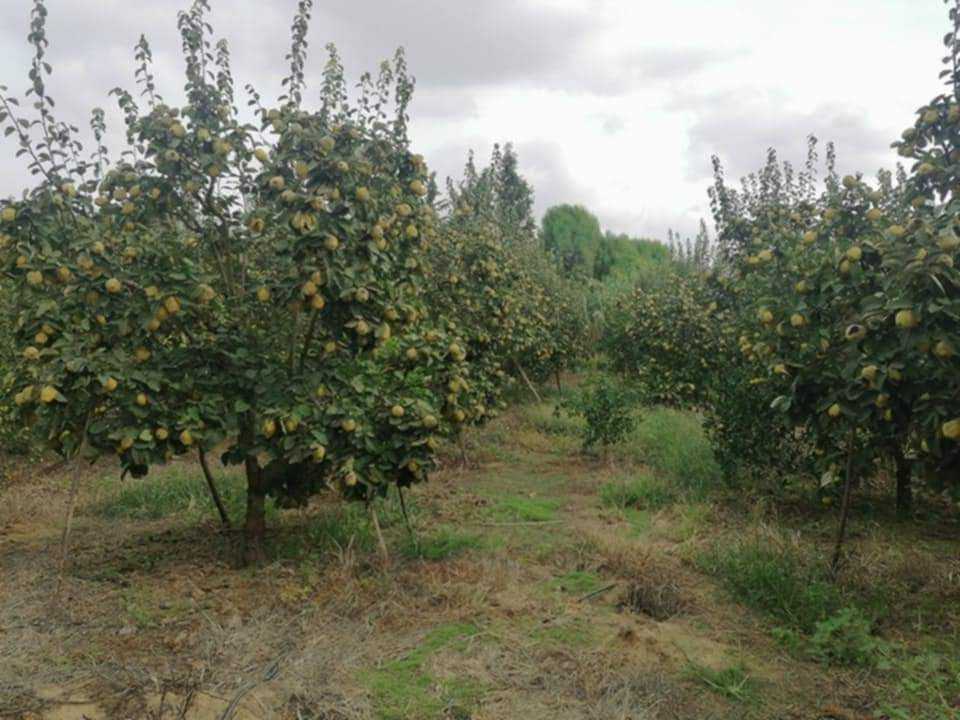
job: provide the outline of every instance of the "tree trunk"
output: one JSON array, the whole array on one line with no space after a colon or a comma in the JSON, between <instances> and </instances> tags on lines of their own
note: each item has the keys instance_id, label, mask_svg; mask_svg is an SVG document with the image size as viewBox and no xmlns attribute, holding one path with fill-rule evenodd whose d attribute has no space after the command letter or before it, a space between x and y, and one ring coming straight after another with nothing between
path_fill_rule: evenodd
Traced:
<instances>
[{"instance_id":1,"label":"tree trunk","mask_svg":"<svg viewBox=\"0 0 960 720\"><path fill-rule=\"evenodd\" d=\"M909 515L912 509L913 494L912 491L912 468L910 463L904 456L902 450L898 448L894 453L894 457L896 468L896 504L897 512L900 517L905 517Z\"/></svg>"},{"instance_id":2,"label":"tree trunk","mask_svg":"<svg viewBox=\"0 0 960 720\"><path fill-rule=\"evenodd\" d=\"M199 451L199 461L207 483L209 492L219 514L221 521L223 527L229 530L231 526L230 520L216 486L213 476L206 458L206 454L204 449L200 446Z\"/></svg>"},{"instance_id":3,"label":"tree trunk","mask_svg":"<svg viewBox=\"0 0 960 720\"><path fill-rule=\"evenodd\" d=\"M244 541L243 560L246 565L259 565L264 563L266 557L264 549L266 487L262 470L255 456L247 456L245 463L247 486L247 493L246 516L244 530Z\"/></svg>"},{"instance_id":4,"label":"tree trunk","mask_svg":"<svg viewBox=\"0 0 960 720\"><path fill-rule=\"evenodd\" d=\"M845 537L848 520L852 487L854 483L853 472L854 446L854 432L850 431L848 443L848 452L841 509L841 514L834 551L830 566L832 575L837 576L842 555L842 548Z\"/></svg>"}]
</instances>

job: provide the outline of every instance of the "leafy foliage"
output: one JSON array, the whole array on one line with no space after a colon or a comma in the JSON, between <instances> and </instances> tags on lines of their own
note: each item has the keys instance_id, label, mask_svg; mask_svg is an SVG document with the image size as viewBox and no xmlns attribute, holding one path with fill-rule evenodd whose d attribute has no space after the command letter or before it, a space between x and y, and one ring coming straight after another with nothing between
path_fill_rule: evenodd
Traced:
<instances>
[{"instance_id":1,"label":"leafy foliage","mask_svg":"<svg viewBox=\"0 0 960 720\"><path fill-rule=\"evenodd\" d=\"M585 421L583 432L584 448L588 450L599 444L605 448L620 442L630 435L639 420L635 409L637 398L635 391L610 375L599 374L584 381L577 391L561 403L561 408L573 415L583 417Z\"/></svg>"},{"instance_id":2,"label":"leafy foliage","mask_svg":"<svg viewBox=\"0 0 960 720\"><path fill-rule=\"evenodd\" d=\"M423 159L408 149L406 112L413 88L402 53L383 65L377 80L364 76L357 105L348 104L342 67L331 48L319 110L302 109L304 32L311 3L302 3L294 24L291 69L279 107L267 109L251 88L249 101L259 121L253 126L238 119L226 45L213 46L202 0L179 16L187 68L186 105L176 109L163 104L153 88L145 44L137 51L149 106L141 109L129 93L115 91L126 117L128 146L121 161L109 164L100 148L86 161L70 127L54 120L42 77L51 71L42 61L45 8L38 2L34 11L36 60L31 75L38 119L20 118L14 98L2 96L3 117L30 157L39 184L2 208L3 268L15 294L16 385L20 415L61 454L118 455L124 470L140 477L153 465L198 448L225 445L224 462L245 464L249 481L247 530L255 546L263 524L263 496L269 494L302 499L326 487L337 487L349 498L369 500L392 485L421 481L433 465L438 440L463 411L457 396L444 391L465 374L466 348L446 323L429 321L424 294L425 251L436 232L436 216L426 198L428 175Z\"/></svg>"}]
</instances>

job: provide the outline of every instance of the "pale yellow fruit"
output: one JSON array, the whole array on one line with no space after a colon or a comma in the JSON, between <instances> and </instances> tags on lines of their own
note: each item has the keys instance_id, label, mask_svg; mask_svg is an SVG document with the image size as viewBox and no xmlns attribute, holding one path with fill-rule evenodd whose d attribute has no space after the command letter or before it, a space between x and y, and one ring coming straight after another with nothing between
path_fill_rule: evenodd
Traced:
<instances>
[{"instance_id":1,"label":"pale yellow fruit","mask_svg":"<svg viewBox=\"0 0 960 720\"><path fill-rule=\"evenodd\" d=\"M895 238L899 238L903 237L906 233L906 229L900 225L892 225L888 230L890 235Z\"/></svg>"},{"instance_id":2,"label":"pale yellow fruit","mask_svg":"<svg viewBox=\"0 0 960 720\"><path fill-rule=\"evenodd\" d=\"M49 404L55 401L59 394L56 388L52 386L46 386L41 390L40 399L42 403Z\"/></svg>"},{"instance_id":3,"label":"pale yellow fruit","mask_svg":"<svg viewBox=\"0 0 960 720\"><path fill-rule=\"evenodd\" d=\"M428 189L422 181L418 180L413 180L409 186L411 191L416 195L421 197L426 195L428 193Z\"/></svg>"},{"instance_id":4,"label":"pale yellow fruit","mask_svg":"<svg viewBox=\"0 0 960 720\"><path fill-rule=\"evenodd\" d=\"M405 409L400 405L394 405L391 409L391 413L392 417L397 418L402 418L405 414Z\"/></svg>"},{"instance_id":5,"label":"pale yellow fruit","mask_svg":"<svg viewBox=\"0 0 960 720\"><path fill-rule=\"evenodd\" d=\"M314 448L312 456L314 462L322 462L326 455L326 449L323 445L319 445Z\"/></svg>"},{"instance_id":6,"label":"pale yellow fruit","mask_svg":"<svg viewBox=\"0 0 960 720\"><path fill-rule=\"evenodd\" d=\"M192 435L189 430L185 430L180 433L179 439L181 443L185 446L191 446L194 441Z\"/></svg>"},{"instance_id":7,"label":"pale yellow fruit","mask_svg":"<svg viewBox=\"0 0 960 720\"><path fill-rule=\"evenodd\" d=\"M117 294L121 292L123 287L121 281L116 278L111 278L106 281L104 286L107 292L111 294Z\"/></svg>"},{"instance_id":8,"label":"pale yellow fruit","mask_svg":"<svg viewBox=\"0 0 960 720\"><path fill-rule=\"evenodd\" d=\"M828 412L827 410L828 415L832 418L837 418L842 414L842 409L840 405L835 403L829 407Z\"/></svg>"},{"instance_id":9,"label":"pale yellow fruit","mask_svg":"<svg viewBox=\"0 0 960 720\"><path fill-rule=\"evenodd\" d=\"M954 354L954 350L951 344L947 341L941 340L934 347L933 352L935 356L941 359L950 359Z\"/></svg>"},{"instance_id":10,"label":"pale yellow fruit","mask_svg":"<svg viewBox=\"0 0 960 720\"><path fill-rule=\"evenodd\" d=\"M261 218L252 218L247 225L250 231L256 234L263 232L265 225L265 221Z\"/></svg>"},{"instance_id":11,"label":"pale yellow fruit","mask_svg":"<svg viewBox=\"0 0 960 720\"><path fill-rule=\"evenodd\" d=\"M866 214L866 218L872 222L880 221L883 217L883 211L879 208L871 208Z\"/></svg>"},{"instance_id":12,"label":"pale yellow fruit","mask_svg":"<svg viewBox=\"0 0 960 720\"><path fill-rule=\"evenodd\" d=\"M269 182L269 186L273 189L278 190L282 190L285 186L285 179L281 176L277 175L270 178Z\"/></svg>"},{"instance_id":13,"label":"pale yellow fruit","mask_svg":"<svg viewBox=\"0 0 960 720\"><path fill-rule=\"evenodd\" d=\"M171 316L179 312L181 306L178 299L174 296L170 296L164 300L164 307Z\"/></svg>"},{"instance_id":14,"label":"pale yellow fruit","mask_svg":"<svg viewBox=\"0 0 960 720\"><path fill-rule=\"evenodd\" d=\"M136 397L136 404L139 406L144 407L149 404L149 399L145 393L139 393Z\"/></svg>"},{"instance_id":15,"label":"pale yellow fruit","mask_svg":"<svg viewBox=\"0 0 960 720\"><path fill-rule=\"evenodd\" d=\"M862 257L862 251L861 247L857 246L853 246L848 248L846 252L846 258L852 262L858 262Z\"/></svg>"},{"instance_id":16,"label":"pale yellow fruit","mask_svg":"<svg viewBox=\"0 0 960 720\"><path fill-rule=\"evenodd\" d=\"M103 389L108 393L111 393L116 390L119 384L117 380L112 377L108 377L102 384Z\"/></svg>"},{"instance_id":17,"label":"pale yellow fruit","mask_svg":"<svg viewBox=\"0 0 960 720\"><path fill-rule=\"evenodd\" d=\"M147 349L143 347L138 347L135 352L135 359L139 362L143 363L148 361L151 357L151 352Z\"/></svg>"},{"instance_id":18,"label":"pale yellow fruit","mask_svg":"<svg viewBox=\"0 0 960 720\"><path fill-rule=\"evenodd\" d=\"M178 122L174 122L170 127L170 133L175 137L179 138L183 138L186 133L186 129L182 124Z\"/></svg>"},{"instance_id":19,"label":"pale yellow fruit","mask_svg":"<svg viewBox=\"0 0 960 720\"><path fill-rule=\"evenodd\" d=\"M329 251L333 251L337 250L340 244L339 239L335 236L331 235L327 235L324 241L325 248Z\"/></svg>"},{"instance_id":20,"label":"pale yellow fruit","mask_svg":"<svg viewBox=\"0 0 960 720\"><path fill-rule=\"evenodd\" d=\"M276 422L271 419L267 419L262 424L262 431L263 435L267 438L271 438L276 432L277 428Z\"/></svg>"},{"instance_id":21,"label":"pale yellow fruit","mask_svg":"<svg viewBox=\"0 0 960 720\"><path fill-rule=\"evenodd\" d=\"M161 427L156 429L154 433L155 438L160 441L164 441L168 439L169 435L169 431L165 428Z\"/></svg>"},{"instance_id":22,"label":"pale yellow fruit","mask_svg":"<svg viewBox=\"0 0 960 720\"><path fill-rule=\"evenodd\" d=\"M419 353L416 348L411 347L406 350L405 354L406 360L414 361L418 359Z\"/></svg>"},{"instance_id":23,"label":"pale yellow fruit","mask_svg":"<svg viewBox=\"0 0 960 720\"><path fill-rule=\"evenodd\" d=\"M72 278L72 272L69 268L61 266L57 271L57 276L60 281L65 283L70 281Z\"/></svg>"},{"instance_id":24,"label":"pale yellow fruit","mask_svg":"<svg viewBox=\"0 0 960 720\"><path fill-rule=\"evenodd\" d=\"M772 312L769 309L763 308L758 311L758 317L761 323L766 324L770 324L774 321L774 317Z\"/></svg>"},{"instance_id":25,"label":"pale yellow fruit","mask_svg":"<svg viewBox=\"0 0 960 720\"><path fill-rule=\"evenodd\" d=\"M944 437L953 440L960 440L960 418L956 418L944 423L941 428Z\"/></svg>"},{"instance_id":26,"label":"pale yellow fruit","mask_svg":"<svg viewBox=\"0 0 960 720\"><path fill-rule=\"evenodd\" d=\"M363 203L368 202L371 198L371 194L368 188L364 187L358 187L355 192L356 198L358 201Z\"/></svg>"},{"instance_id":27,"label":"pale yellow fruit","mask_svg":"<svg viewBox=\"0 0 960 720\"><path fill-rule=\"evenodd\" d=\"M848 275L851 270L851 265L849 260L843 259L839 265L839 273L844 276Z\"/></svg>"},{"instance_id":28,"label":"pale yellow fruit","mask_svg":"<svg viewBox=\"0 0 960 720\"><path fill-rule=\"evenodd\" d=\"M895 368L890 368L887 374L889 378L893 381L898 381L902 380L902 373L899 369Z\"/></svg>"},{"instance_id":29,"label":"pale yellow fruit","mask_svg":"<svg viewBox=\"0 0 960 720\"><path fill-rule=\"evenodd\" d=\"M271 298L271 294L269 289L265 287L260 287L257 291L256 296L258 301L264 303L268 302Z\"/></svg>"},{"instance_id":30,"label":"pale yellow fruit","mask_svg":"<svg viewBox=\"0 0 960 720\"><path fill-rule=\"evenodd\" d=\"M27 273L26 278L27 283L32 286L38 286L43 284L43 274L39 271L31 271Z\"/></svg>"},{"instance_id":31,"label":"pale yellow fruit","mask_svg":"<svg viewBox=\"0 0 960 720\"><path fill-rule=\"evenodd\" d=\"M870 382L873 382L876 378L878 374L879 368L875 365L868 365L861 370L861 378Z\"/></svg>"},{"instance_id":32,"label":"pale yellow fruit","mask_svg":"<svg viewBox=\"0 0 960 720\"><path fill-rule=\"evenodd\" d=\"M311 299L310 305L312 309L318 311L322 310L325 306L326 302L324 297L319 294L315 294Z\"/></svg>"},{"instance_id":33,"label":"pale yellow fruit","mask_svg":"<svg viewBox=\"0 0 960 720\"><path fill-rule=\"evenodd\" d=\"M206 284L202 284L198 286L198 297L201 303L205 304L210 302L216 298L216 291L210 286Z\"/></svg>"},{"instance_id":34,"label":"pale yellow fruit","mask_svg":"<svg viewBox=\"0 0 960 720\"><path fill-rule=\"evenodd\" d=\"M256 159L262 163L266 163L269 159L269 155L268 151L264 148L256 148L254 152Z\"/></svg>"},{"instance_id":35,"label":"pale yellow fruit","mask_svg":"<svg viewBox=\"0 0 960 720\"><path fill-rule=\"evenodd\" d=\"M848 326L845 331L845 338L849 341L856 342L866 337L867 331L865 326L856 323Z\"/></svg>"},{"instance_id":36,"label":"pale yellow fruit","mask_svg":"<svg viewBox=\"0 0 960 720\"><path fill-rule=\"evenodd\" d=\"M773 253L770 249L766 249L758 252L757 258L762 262L770 262L773 258Z\"/></svg>"},{"instance_id":37,"label":"pale yellow fruit","mask_svg":"<svg viewBox=\"0 0 960 720\"><path fill-rule=\"evenodd\" d=\"M290 417L285 420L283 424L286 433L294 433L299 428L300 422L299 418L294 417Z\"/></svg>"},{"instance_id":38,"label":"pale yellow fruit","mask_svg":"<svg viewBox=\"0 0 960 720\"><path fill-rule=\"evenodd\" d=\"M35 334L35 342L39 345L43 345L47 343L49 339L49 337L45 332L41 331Z\"/></svg>"},{"instance_id":39,"label":"pale yellow fruit","mask_svg":"<svg viewBox=\"0 0 960 720\"><path fill-rule=\"evenodd\" d=\"M37 360L40 356L40 352L38 348L31 346L25 348L22 354L25 359L30 360Z\"/></svg>"},{"instance_id":40,"label":"pale yellow fruit","mask_svg":"<svg viewBox=\"0 0 960 720\"><path fill-rule=\"evenodd\" d=\"M960 247L960 238L952 231L942 233L938 238L937 244L940 249L945 252L951 252Z\"/></svg>"},{"instance_id":41,"label":"pale yellow fruit","mask_svg":"<svg viewBox=\"0 0 960 720\"><path fill-rule=\"evenodd\" d=\"M791 316L790 321L791 325L795 328L800 328L806 325L806 319L801 313L796 313Z\"/></svg>"},{"instance_id":42,"label":"pale yellow fruit","mask_svg":"<svg viewBox=\"0 0 960 720\"><path fill-rule=\"evenodd\" d=\"M897 311L895 318L896 327L903 329L911 329L916 327L919 323L918 319L913 311L908 309Z\"/></svg>"},{"instance_id":43,"label":"pale yellow fruit","mask_svg":"<svg viewBox=\"0 0 960 720\"><path fill-rule=\"evenodd\" d=\"M13 222L17 216L17 212L15 208L7 206L0 213L0 219L5 222Z\"/></svg>"},{"instance_id":44,"label":"pale yellow fruit","mask_svg":"<svg viewBox=\"0 0 960 720\"><path fill-rule=\"evenodd\" d=\"M341 429L345 432L350 433L354 432L357 428L357 424L355 420L351 419L344 419L341 423Z\"/></svg>"},{"instance_id":45,"label":"pale yellow fruit","mask_svg":"<svg viewBox=\"0 0 960 720\"><path fill-rule=\"evenodd\" d=\"M311 280L306 282L302 285L301 290L302 294L306 297L311 297L317 294L318 290L317 284Z\"/></svg>"},{"instance_id":46,"label":"pale yellow fruit","mask_svg":"<svg viewBox=\"0 0 960 720\"><path fill-rule=\"evenodd\" d=\"M875 400L876 407L882 408L887 407L891 397L887 394L879 394Z\"/></svg>"},{"instance_id":47,"label":"pale yellow fruit","mask_svg":"<svg viewBox=\"0 0 960 720\"><path fill-rule=\"evenodd\" d=\"M156 317L147 322L146 328L150 333L155 332L161 328L161 322Z\"/></svg>"},{"instance_id":48,"label":"pale yellow fruit","mask_svg":"<svg viewBox=\"0 0 960 720\"><path fill-rule=\"evenodd\" d=\"M457 409L453 414L453 418L456 423L463 423L466 419L466 415L463 410Z\"/></svg>"}]
</instances>

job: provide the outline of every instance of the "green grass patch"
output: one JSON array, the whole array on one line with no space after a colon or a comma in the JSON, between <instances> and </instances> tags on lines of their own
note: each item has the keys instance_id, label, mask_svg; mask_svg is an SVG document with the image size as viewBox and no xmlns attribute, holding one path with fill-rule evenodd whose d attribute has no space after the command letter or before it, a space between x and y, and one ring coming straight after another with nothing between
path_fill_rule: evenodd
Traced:
<instances>
[{"instance_id":1,"label":"green grass patch","mask_svg":"<svg viewBox=\"0 0 960 720\"><path fill-rule=\"evenodd\" d=\"M955 700L960 697L960 660L956 655L955 648L946 653L930 650L911 656L894 659L890 672L893 680L884 694L887 698L879 704L878 712L892 720L913 720L917 718L927 718L939 720L955 720L958 716Z\"/></svg>"},{"instance_id":2,"label":"green grass patch","mask_svg":"<svg viewBox=\"0 0 960 720\"><path fill-rule=\"evenodd\" d=\"M547 498L534 498L519 496L501 498L490 510L491 515L495 520L505 522L549 522L556 519L560 504L558 500Z\"/></svg>"},{"instance_id":3,"label":"green grass patch","mask_svg":"<svg viewBox=\"0 0 960 720\"><path fill-rule=\"evenodd\" d=\"M596 638L595 627L587 621L578 619L559 625L552 625L535 629L531 635L536 640L572 648L581 648L591 645Z\"/></svg>"},{"instance_id":4,"label":"green grass patch","mask_svg":"<svg viewBox=\"0 0 960 720\"><path fill-rule=\"evenodd\" d=\"M584 428L584 423L582 419L572 415L550 403L537 403L523 406L520 410L521 416L530 426L545 435L554 437L579 438Z\"/></svg>"},{"instance_id":5,"label":"green grass patch","mask_svg":"<svg viewBox=\"0 0 960 720\"><path fill-rule=\"evenodd\" d=\"M656 510L672 503L677 499L677 491L661 480L650 476L642 476L611 481L600 488L600 500L606 505L624 509L630 508L640 510Z\"/></svg>"},{"instance_id":6,"label":"green grass patch","mask_svg":"<svg viewBox=\"0 0 960 720\"><path fill-rule=\"evenodd\" d=\"M688 659L685 671L686 676L704 686L713 692L735 702L752 702L756 700L757 684L751 677L745 665L739 663L720 669L711 668Z\"/></svg>"},{"instance_id":7,"label":"green grass patch","mask_svg":"<svg viewBox=\"0 0 960 720\"><path fill-rule=\"evenodd\" d=\"M623 452L637 462L650 466L685 490L697 492L704 492L722 483L722 473L698 417L692 413L664 408L650 408L643 412L641 422L624 445Z\"/></svg>"},{"instance_id":8,"label":"green grass patch","mask_svg":"<svg viewBox=\"0 0 960 720\"><path fill-rule=\"evenodd\" d=\"M102 479L101 485L106 496L93 507L93 512L102 517L141 520L155 520L183 514L192 518L208 517L218 518L217 510L210 496L206 482L198 467L176 465L157 470L147 477L139 479L128 478L122 481L112 478ZM216 478L217 487L228 514L234 523L239 523L244 516L246 500L246 481L243 475L236 471L220 472ZM268 518L276 515L276 507L268 500L267 510Z\"/></svg>"},{"instance_id":9,"label":"green grass patch","mask_svg":"<svg viewBox=\"0 0 960 720\"><path fill-rule=\"evenodd\" d=\"M484 545L482 537L476 534L462 533L448 527L441 527L426 535L418 535L413 539L407 534L401 551L404 556L411 559L415 558L430 561L439 561L460 555L471 550L480 549Z\"/></svg>"},{"instance_id":10,"label":"green grass patch","mask_svg":"<svg viewBox=\"0 0 960 720\"><path fill-rule=\"evenodd\" d=\"M484 691L482 684L470 678L460 677L448 679L435 677L427 666L431 657L444 649L462 650L479 631L476 626L469 624L449 624L432 629L418 646L403 656L374 669L363 672L360 678L373 695L375 716L383 720L432 720L436 718L468 718Z\"/></svg>"},{"instance_id":11,"label":"green grass patch","mask_svg":"<svg viewBox=\"0 0 960 720\"><path fill-rule=\"evenodd\" d=\"M601 579L594 573L586 571L571 571L550 581L549 586L552 590L564 592L572 594L581 595L589 593L601 587L602 583Z\"/></svg>"},{"instance_id":12,"label":"green grass patch","mask_svg":"<svg viewBox=\"0 0 960 720\"><path fill-rule=\"evenodd\" d=\"M717 548L698 557L697 561L701 569L716 577L735 600L769 615L790 628L808 634L815 631L818 623L837 613L844 605L840 590L826 578L824 571L808 563L795 552L754 541L737 543L731 546Z\"/></svg>"}]
</instances>

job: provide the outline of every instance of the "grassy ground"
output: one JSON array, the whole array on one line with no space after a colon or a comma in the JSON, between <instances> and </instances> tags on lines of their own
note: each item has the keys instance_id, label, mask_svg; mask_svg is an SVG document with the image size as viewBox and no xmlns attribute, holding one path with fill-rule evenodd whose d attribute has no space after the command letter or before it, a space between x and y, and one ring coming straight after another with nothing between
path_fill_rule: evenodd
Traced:
<instances>
[{"instance_id":1,"label":"grassy ground","mask_svg":"<svg viewBox=\"0 0 960 720\"><path fill-rule=\"evenodd\" d=\"M395 498L378 510L392 556L382 567L366 512L323 498L304 511L270 510L272 564L258 571L235 569L236 537L220 528L195 464L174 464L142 482L121 482L105 467L87 471L61 603L53 604L59 535L71 471L13 484L0 500L0 718L278 718L415 720L531 718L617 720L756 718L960 718L960 570L955 523L890 523L875 503L857 506L844 574L836 583L824 573L835 512L797 499L779 513L764 501L746 503L725 489L695 417L665 410L648 410L634 436L600 460L580 454L577 423L545 403L520 408L467 438L467 467L456 458L429 484L410 493L415 537L407 532ZM230 515L239 520L244 501L241 477L218 473Z\"/></svg>"}]
</instances>

